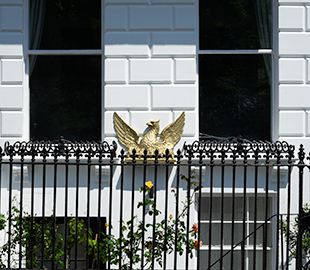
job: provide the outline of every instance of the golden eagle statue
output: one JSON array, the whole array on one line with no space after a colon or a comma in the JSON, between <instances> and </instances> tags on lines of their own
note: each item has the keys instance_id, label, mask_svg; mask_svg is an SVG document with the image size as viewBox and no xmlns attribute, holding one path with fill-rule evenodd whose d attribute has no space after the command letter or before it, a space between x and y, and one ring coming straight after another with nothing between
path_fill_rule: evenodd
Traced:
<instances>
[{"instance_id":1,"label":"golden eagle statue","mask_svg":"<svg viewBox=\"0 0 310 270\"><path fill-rule=\"evenodd\" d=\"M137 157L136 158L137 162L142 162L145 148L147 151L147 155L153 156L157 148L159 155L159 161L163 162L167 159L164 156L167 148L171 157L168 162L175 162L174 157L173 149L177 142L181 139L185 123L185 111L173 122L163 129L160 140L158 140L159 126L159 120L153 120L147 123L149 130L142 138L139 143L140 133L129 125L114 111L114 126L120 143L128 149L127 154L126 162L129 163L133 160L131 157L133 149L135 149ZM147 158L148 162L154 160L154 158Z\"/></svg>"}]
</instances>

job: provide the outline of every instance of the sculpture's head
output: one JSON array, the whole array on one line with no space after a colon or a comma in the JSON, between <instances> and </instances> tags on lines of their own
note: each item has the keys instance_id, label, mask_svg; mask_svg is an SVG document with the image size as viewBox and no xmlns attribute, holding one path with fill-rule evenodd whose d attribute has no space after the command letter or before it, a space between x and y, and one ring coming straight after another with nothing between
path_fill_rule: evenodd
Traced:
<instances>
[{"instance_id":1,"label":"sculpture's head","mask_svg":"<svg viewBox=\"0 0 310 270\"><path fill-rule=\"evenodd\" d=\"M160 119L156 119L158 120L153 120L147 123L148 126L150 127L154 127L158 126L159 128L159 123Z\"/></svg>"}]
</instances>

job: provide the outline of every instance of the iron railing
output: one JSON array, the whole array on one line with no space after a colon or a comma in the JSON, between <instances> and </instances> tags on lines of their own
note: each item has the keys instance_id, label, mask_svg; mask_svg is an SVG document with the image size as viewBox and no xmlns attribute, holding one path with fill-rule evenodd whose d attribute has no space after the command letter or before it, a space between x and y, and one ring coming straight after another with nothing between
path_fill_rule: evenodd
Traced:
<instances>
[{"instance_id":1,"label":"iron railing","mask_svg":"<svg viewBox=\"0 0 310 270\"><path fill-rule=\"evenodd\" d=\"M131 163L126 163L125 150L117 151L116 143L98 142L79 143L62 140L51 142L17 142L13 144L6 143L0 150L0 247L2 268L103 269L288 269L306 269L308 257L304 246L308 225L308 213L304 206L307 201L303 193L308 193L308 182L304 183L304 175L310 167L302 145L296 155L295 147L285 142L252 142L240 139L227 142L212 142L185 144L182 151L178 150L175 155L176 163L171 163L169 152L162 158L156 153L144 152L143 161L136 162L134 151ZM294 219L297 215L296 226Z\"/></svg>"}]
</instances>

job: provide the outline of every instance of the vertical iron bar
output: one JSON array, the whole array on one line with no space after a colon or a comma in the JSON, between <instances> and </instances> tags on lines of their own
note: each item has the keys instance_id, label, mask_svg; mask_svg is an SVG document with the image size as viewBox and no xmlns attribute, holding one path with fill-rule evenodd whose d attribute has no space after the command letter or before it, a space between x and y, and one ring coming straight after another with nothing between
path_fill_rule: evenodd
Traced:
<instances>
[{"instance_id":1,"label":"vertical iron bar","mask_svg":"<svg viewBox=\"0 0 310 270\"><path fill-rule=\"evenodd\" d=\"M226 152L222 151L221 156L221 218L220 237L220 269L223 269L223 254L224 236L224 188L225 180L224 182L225 176L225 153Z\"/></svg>"},{"instance_id":2,"label":"vertical iron bar","mask_svg":"<svg viewBox=\"0 0 310 270\"><path fill-rule=\"evenodd\" d=\"M165 169L165 205L165 224L164 233L165 237L164 244L165 249L164 250L163 269L166 269L167 251L166 246L167 248L167 228L168 210L168 183L169 179L168 174L169 163L168 165L169 159L166 160Z\"/></svg>"},{"instance_id":3,"label":"vertical iron bar","mask_svg":"<svg viewBox=\"0 0 310 270\"><path fill-rule=\"evenodd\" d=\"M255 165L254 170L254 210L254 227L253 229L254 233L253 238L254 236L253 243L253 270L257 269L256 268L256 250L257 234L256 230L257 226L257 208L258 190L258 157L259 156L255 155L255 159L254 164Z\"/></svg>"},{"instance_id":4,"label":"vertical iron bar","mask_svg":"<svg viewBox=\"0 0 310 270\"><path fill-rule=\"evenodd\" d=\"M201 199L202 191L201 193L202 185L202 170L203 158L204 156L202 150L200 150L199 157L199 184L198 182L199 187L198 194L198 223L197 221L198 226L198 230L197 239L198 243L197 256L197 270L199 270L200 264L200 243L201 233L200 229L201 223Z\"/></svg>"},{"instance_id":5,"label":"vertical iron bar","mask_svg":"<svg viewBox=\"0 0 310 270\"><path fill-rule=\"evenodd\" d=\"M134 201L135 195L134 197L135 179L135 172L136 166L135 168L136 162L135 157L135 153L133 153L132 168L132 184L131 209L131 227L130 238L131 242L130 247L130 255L131 253L130 260L130 269L133 269L133 232L134 214Z\"/></svg>"},{"instance_id":6,"label":"vertical iron bar","mask_svg":"<svg viewBox=\"0 0 310 270\"><path fill-rule=\"evenodd\" d=\"M122 148L120 158L121 156L121 172L120 179L121 183L120 198L120 224L119 233L120 239L119 246L120 244L119 257L119 270L123 269L122 268L122 242L123 234L122 230L123 224L123 198L124 180L124 151ZM143 257L142 258L143 260Z\"/></svg>"},{"instance_id":7,"label":"vertical iron bar","mask_svg":"<svg viewBox=\"0 0 310 270\"><path fill-rule=\"evenodd\" d=\"M214 152L211 152L210 155L210 188L209 207L209 234L208 253L208 269L211 269L211 260L212 252L211 248L212 242L212 218L213 200L213 187L214 163Z\"/></svg>"},{"instance_id":8,"label":"vertical iron bar","mask_svg":"<svg viewBox=\"0 0 310 270\"><path fill-rule=\"evenodd\" d=\"M32 149L31 168L31 207L30 228L30 249L31 247L30 254L30 265L25 267L33 268L33 247L34 249L33 237L32 237L34 234L33 230L34 212L34 184L35 166L35 153L34 149Z\"/></svg>"},{"instance_id":9,"label":"vertical iron bar","mask_svg":"<svg viewBox=\"0 0 310 270\"><path fill-rule=\"evenodd\" d=\"M270 154L268 150L266 153L266 179L265 186L266 184L265 203L265 214L264 227L263 234L264 238L263 243L263 270L267 270L267 243L268 219L269 221L268 212L268 207L269 197L268 199L269 193L269 166L270 162L269 157L270 159Z\"/></svg>"},{"instance_id":10,"label":"vertical iron bar","mask_svg":"<svg viewBox=\"0 0 310 270\"><path fill-rule=\"evenodd\" d=\"M154 199L154 203L153 222L153 228L152 237L153 241L152 254L152 270L154 270L155 264L155 259L156 241L155 229L156 223L157 202L157 179L158 161L158 150L155 150L154 171L154 184L153 191Z\"/></svg>"},{"instance_id":11,"label":"vertical iron bar","mask_svg":"<svg viewBox=\"0 0 310 270\"><path fill-rule=\"evenodd\" d=\"M101 198L102 180L102 155L103 154L99 153L99 172L98 195L98 205L97 222L98 242L99 244L101 241L101 232L100 234L101 228ZM98 244L97 246L97 260L99 263L100 259L100 248Z\"/></svg>"},{"instance_id":12,"label":"vertical iron bar","mask_svg":"<svg viewBox=\"0 0 310 270\"><path fill-rule=\"evenodd\" d=\"M21 171L20 188L20 217L19 223L20 221L19 228L19 235L20 239L19 244L19 268L23 267L22 266L22 239L23 229L23 225L27 225L25 224L23 224L23 181L24 181L23 177L24 177L23 173L24 161L24 157L22 153L21 157L21 161L20 165Z\"/></svg>"},{"instance_id":13,"label":"vertical iron bar","mask_svg":"<svg viewBox=\"0 0 310 270\"><path fill-rule=\"evenodd\" d=\"M78 237L78 229L79 209L78 205L79 201L79 164L80 160L79 157L79 153L77 150L76 157L76 200L75 211L76 215L75 220L75 240L74 238L75 244L75 269L77 269L77 255Z\"/></svg>"},{"instance_id":14,"label":"vertical iron bar","mask_svg":"<svg viewBox=\"0 0 310 270\"><path fill-rule=\"evenodd\" d=\"M46 191L46 161L47 153L42 153L43 157L43 180L42 178L43 184L42 189L43 189L42 208L42 233L41 238L42 236L41 243L41 268L44 268L44 249L45 251L44 244L45 225L45 209Z\"/></svg>"},{"instance_id":15,"label":"vertical iron bar","mask_svg":"<svg viewBox=\"0 0 310 270\"><path fill-rule=\"evenodd\" d=\"M297 270L301 270L302 268L302 240L303 230L301 227L301 222L300 218L301 218L304 212L303 211L303 176L305 164L304 162L305 154L304 149L302 144L299 149L299 154L298 152L299 160L298 166L299 170L299 204L298 225L297 244L296 251L297 255L296 260L296 268Z\"/></svg>"},{"instance_id":16,"label":"vertical iron bar","mask_svg":"<svg viewBox=\"0 0 310 270\"><path fill-rule=\"evenodd\" d=\"M145 148L143 158L143 200L142 219L142 234L141 253L141 269L144 269L144 257L145 239L145 230L144 232L145 224L146 207L145 203L146 197L145 199L146 193L146 185L145 187L146 179L146 175L147 155L147 151Z\"/></svg>"},{"instance_id":17,"label":"vertical iron bar","mask_svg":"<svg viewBox=\"0 0 310 270\"><path fill-rule=\"evenodd\" d=\"M57 154L55 151L54 156L54 182L53 199L53 224L52 241L52 269L56 268L55 267L55 238L56 220L56 199L57 181Z\"/></svg>"},{"instance_id":18,"label":"vertical iron bar","mask_svg":"<svg viewBox=\"0 0 310 270\"><path fill-rule=\"evenodd\" d=\"M283 270L284 268L284 263L283 265L284 259L284 243L283 239L284 241L283 236L283 216L281 213L280 221L280 225L281 241L281 269Z\"/></svg>"},{"instance_id":19,"label":"vertical iron bar","mask_svg":"<svg viewBox=\"0 0 310 270\"><path fill-rule=\"evenodd\" d=\"M187 237L186 254L186 270L188 269L189 259L189 236L190 218L190 197L191 179L191 160L189 157L188 162L188 174L187 191L187 196L186 194L187 200L187 224L186 233ZM199 247L199 242L198 245Z\"/></svg>"},{"instance_id":20,"label":"vertical iron bar","mask_svg":"<svg viewBox=\"0 0 310 270\"><path fill-rule=\"evenodd\" d=\"M175 197L176 201L175 216L176 214L175 232L175 239L174 246L175 244L174 251L174 270L177 270L177 250L178 228L179 218L178 214L179 210L179 191L180 173L180 152L178 152L177 166L176 183L176 192Z\"/></svg>"},{"instance_id":21,"label":"vertical iron bar","mask_svg":"<svg viewBox=\"0 0 310 270\"><path fill-rule=\"evenodd\" d=\"M9 207L8 211L9 213L8 236L8 244L9 242L8 251L8 262L7 267L10 268L11 268L11 235L12 217L12 184L13 178L12 180L13 168L13 155L10 155L10 157L9 162L10 160L9 167L9 188Z\"/></svg>"},{"instance_id":22,"label":"vertical iron bar","mask_svg":"<svg viewBox=\"0 0 310 270\"><path fill-rule=\"evenodd\" d=\"M243 159L244 167L244 172L243 181L244 179L243 188L243 220L242 237L241 254L241 269L244 270L245 268L245 250L246 232L246 223L247 205L247 198L246 194L247 186L247 154L245 151L244 156L244 161Z\"/></svg>"},{"instance_id":23,"label":"vertical iron bar","mask_svg":"<svg viewBox=\"0 0 310 270\"><path fill-rule=\"evenodd\" d=\"M88 155L87 164L87 211L86 216L87 222L86 227L87 225L86 232L86 261L86 265L85 267L86 269L90 267L89 251L89 243L90 221L90 180L91 162L91 154L89 151ZM92 259L94 259L93 257Z\"/></svg>"},{"instance_id":24,"label":"vertical iron bar","mask_svg":"<svg viewBox=\"0 0 310 270\"><path fill-rule=\"evenodd\" d=\"M108 223L112 224L112 206L113 196L112 198L113 192L112 194L113 188L113 153L111 153L110 160L110 186L109 203L109 219ZM110 253L110 247L109 245L108 252L108 269L110 269L111 254ZM110 237L112 233L111 231L112 225L110 225L109 227L108 225L109 235Z\"/></svg>"},{"instance_id":25,"label":"vertical iron bar","mask_svg":"<svg viewBox=\"0 0 310 270\"><path fill-rule=\"evenodd\" d=\"M230 266L231 270L234 269L234 238L235 220L235 197L236 179L236 152L233 153L232 170L233 168L232 177L233 177L232 182L232 209L231 234L231 257Z\"/></svg>"},{"instance_id":26,"label":"vertical iron bar","mask_svg":"<svg viewBox=\"0 0 310 270\"><path fill-rule=\"evenodd\" d=\"M288 182L287 193L288 191L287 198L288 196L287 205L287 234L286 241L287 245L286 252L286 269L288 270L289 268L289 248L288 248L290 244L290 214L291 196L291 168L292 170L291 164L291 160L289 160L288 169Z\"/></svg>"},{"instance_id":27,"label":"vertical iron bar","mask_svg":"<svg viewBox=\"0 0 310 270\"><path fill-rule=\"evenodd\" d=\"M277 226L279 225L279 221L280 205L280 160L278 159L277 163L277 211L276 222ZM280 248L279 243L279 230L277 230L276 239L276 255L277 253L276 260L276 270L279 269L279 252ZM279 156L280 154L279 153L278 158L281 158Z\"/></svg>"},{"instance_id":28,"label":"vertical iron bar","mask_svg":"<svg viewBox=\"0 0 310 270\"><path fill-rule=\"evenodd\" d=\"M68 213L68 179L69 161L69 154L67 150L65 158L65 203L64 208L65 206L64 225L64 252L65 254L64 259L64 263L66 270L69 266L70 262L70 250L66 250L68 249L67 243L68 235L68 219L67 221Z\"/></svg>"}]
</instances>

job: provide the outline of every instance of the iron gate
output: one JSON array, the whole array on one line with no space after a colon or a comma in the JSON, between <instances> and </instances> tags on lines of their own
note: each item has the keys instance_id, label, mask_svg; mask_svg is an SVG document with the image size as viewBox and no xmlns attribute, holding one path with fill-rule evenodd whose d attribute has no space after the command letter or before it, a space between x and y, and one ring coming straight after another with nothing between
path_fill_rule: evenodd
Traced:
<instances>
[{"instance_id":1,"label":"iron gate","mask_svg":"<svg viewBox=\"0 0 310 270\"><path fill-rule=\"evenodd\" d=\"M6 268L54 268L152 269L307 269L310 246L307 246L309 216L307 207L309 188L305 176L309 174L309 160L302 145L296 152L295 147L285 142L252 142L240 139L227 142L197 142L185 144L182 151L178 150L175 155L176 163L170 163L170 153L160 157L157 153L144 152L143 161L136 162L136 157L133 151L132 163L125 163L126 156L123 150L117 152L116 143L110 145L106 142L73 142L62 140L51 142L19 142L12 144L7 143L0 151L1 265Z\"/></svg>"}]
</instances>

